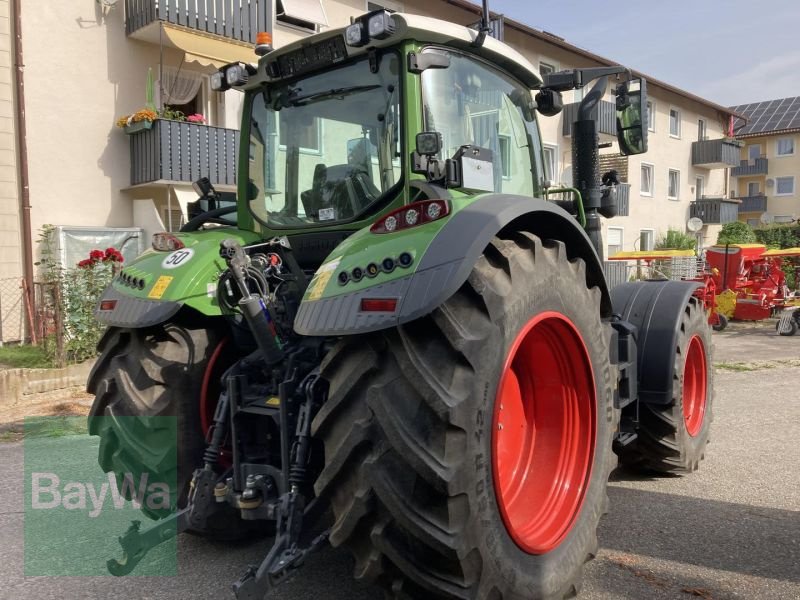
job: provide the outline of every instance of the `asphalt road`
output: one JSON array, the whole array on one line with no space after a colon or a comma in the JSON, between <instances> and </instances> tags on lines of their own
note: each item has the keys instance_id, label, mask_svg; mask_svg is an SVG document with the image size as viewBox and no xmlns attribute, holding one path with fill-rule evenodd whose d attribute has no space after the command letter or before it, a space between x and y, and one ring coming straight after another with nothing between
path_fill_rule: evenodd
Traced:
<instances>
[{"instance_id":1,"label":"asphalt road","mask_svg":"<svg viewBox=\"0 0 800 600\"><path fill-rule=\"evenodd\" d=\"M715 415L711 444L701 470L691 476L650 479L617 470L610 485L611 513L602 521L599 534L602 549L596 560L587 565L581 600L741 599L800 600L800 398L794 381L800 377L800 367L774 366L751 371L717 369ZM0 445L0 598L34 600L92 598L179 599L218 599L231 597L227 590L246 564L260 561L269 546L268 540L234 547L189 536L178 538L178 575L170 577L23 577L23 449L20 443ZM313 557L301 572L270 596L275 599L310 600L356 600L382 598L380 590L354 583L350 577L351 562L345 552L328 548ZM759 342L747 335L747 343L758 347L759 359L800 358L800 336L773 344L777 337L764 335ZM723 360L749 360L735 351L744 341L739 330L715 336Z\"/></svg>"}]
</instances>

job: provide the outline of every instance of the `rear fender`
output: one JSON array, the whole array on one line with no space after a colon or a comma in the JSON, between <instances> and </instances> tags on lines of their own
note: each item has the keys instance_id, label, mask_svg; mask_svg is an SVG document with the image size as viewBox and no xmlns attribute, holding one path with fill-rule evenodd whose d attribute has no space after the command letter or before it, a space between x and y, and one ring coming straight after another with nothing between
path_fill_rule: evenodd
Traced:
<instances>
[{"instance_id":1,"label":"rear fender","mask_svg":"<svg viewBox=\"0 0 800 600\"><path fill-rule=\"evenodd\" d=\"M295 321L295 330L302 335L346 335L391 328L428 314L447 300L465 283L478 259L494 236L504 231L524 229L544 239L557 239L564 242L570 259L581 258L586 262L587 285L599 287L602 295L601 306L602 316L611 316L611 301L601 263L587 235L570 214L554 204L524 196L489 194L476 199L453 214L430 241L415 251L415 269L404 276L384 281L377 277L374 284L348 293L336 288L336 277L346 262L347 252L341 247L332 253L334 258L321 267L316 278L325 290L317 298L313 297L314 280L309 287L313 294L304 298ZM361 299L383 297L398 298L398 309L394 312L360 312ZM375 257L391 254L382 247L391 245L391 235L372 235L368 252ZM334 296L329 293L332 288L337 292ZM326 276L323 283L321 275L324 271Z\"/></svg>"},{"instance_id":2,"label":"rear fender","mask_svg":"<svg viewBox=\"0 0 800 600\"><path fill-rule=\"evenodd\" d=\"M635 335L637 350L638 390L639 400L644 403L664 405L669 404L673 398L674 364L679 332L684 311L695 290L702 286L702 282L674 281L627 282L616 287L610 292L615 314L620 315L622 319L634 325L638 329Z\"/></svg>"}]
</instances>

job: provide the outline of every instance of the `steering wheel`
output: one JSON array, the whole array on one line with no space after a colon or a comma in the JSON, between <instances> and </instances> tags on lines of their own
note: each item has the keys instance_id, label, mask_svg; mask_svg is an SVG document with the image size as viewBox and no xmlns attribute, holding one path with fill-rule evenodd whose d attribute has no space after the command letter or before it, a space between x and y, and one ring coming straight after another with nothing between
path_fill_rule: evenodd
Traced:
<instances>
[{"instance_id":1,"label":"steering wheel","mask_svg":"<svg viewBox=\"0 0 800 600\"><path fill-rule=\"evenodd\" d=\"M185 225L180 228L180 232L189 232L196 231L206 224L211 223L222 225L232 226L236 226L236 220L225 219L221 218L225 215L236 213L238 209L238 206L229 206L216 209L202 213L189 221Z\"/></svg>"}]
</instances>

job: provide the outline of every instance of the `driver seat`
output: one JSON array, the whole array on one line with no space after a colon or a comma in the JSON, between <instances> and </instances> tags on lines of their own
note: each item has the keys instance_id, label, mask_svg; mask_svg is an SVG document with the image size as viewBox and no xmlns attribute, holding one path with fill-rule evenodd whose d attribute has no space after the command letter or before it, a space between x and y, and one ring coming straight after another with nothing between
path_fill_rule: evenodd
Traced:
<instances>
[{"instance_id":1,"label":"driver seat","mask_svg":"<svg viewBox=\"0 0 800 600\"><path fill-rule=\"evenodd\" d=\"M320 163L315 166L312 182L312 188L301 193L301 199L307 216L319 222L320 209L333 209L333 217L323 220L345 220L353 217L379 197L380 192L372 182L368 174L361 167L345 164L328 167L324 163Z\"/></svg>"}]
</instances>

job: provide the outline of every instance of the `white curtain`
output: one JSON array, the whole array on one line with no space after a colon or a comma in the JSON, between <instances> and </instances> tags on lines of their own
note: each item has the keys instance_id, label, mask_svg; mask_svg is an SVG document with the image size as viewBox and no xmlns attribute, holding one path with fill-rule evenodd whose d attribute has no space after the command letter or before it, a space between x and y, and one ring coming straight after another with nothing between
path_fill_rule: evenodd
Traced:
<instances>
[{"instance_id":1,"label":"white curtain","mask_svg":"<svg viewBox=\"0 0 800 600\"><path fill-rule=\"evenodd\" d=\"M193 100L198 93L203 82L203 74L188 70L171 67L162 67L160 82L161 100L163 105L181 105L186 104Z\"/></svg>"}]
</instances>

